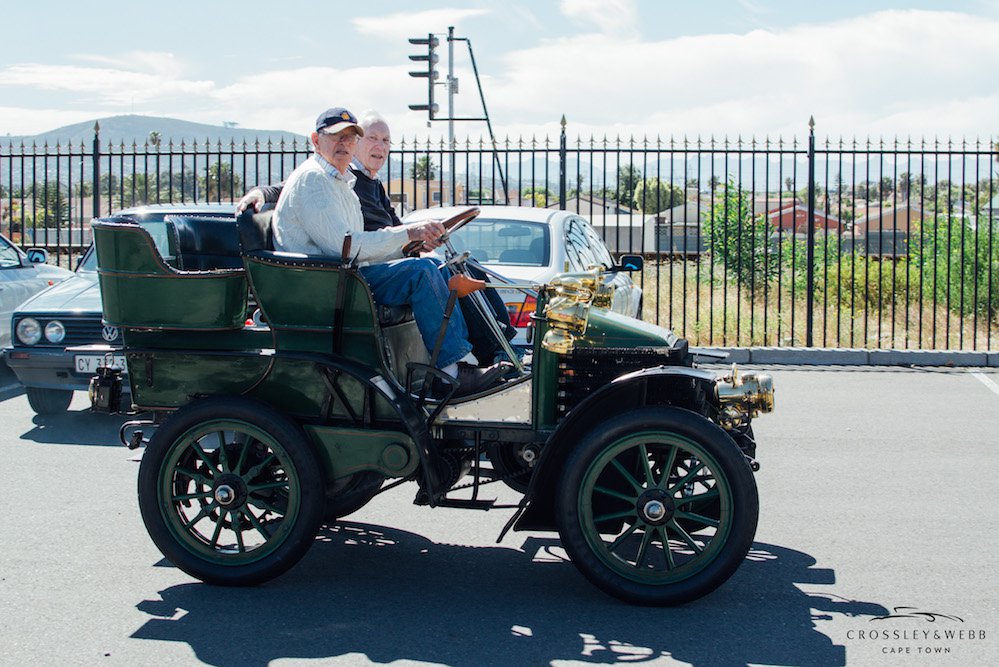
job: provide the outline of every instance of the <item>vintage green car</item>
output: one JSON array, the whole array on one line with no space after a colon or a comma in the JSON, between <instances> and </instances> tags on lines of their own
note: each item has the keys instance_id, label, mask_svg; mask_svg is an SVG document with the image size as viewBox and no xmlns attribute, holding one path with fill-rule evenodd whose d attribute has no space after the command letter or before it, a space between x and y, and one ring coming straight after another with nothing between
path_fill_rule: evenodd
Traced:
<instances>
[{"instance_id":1,"label":"vintage green car","mask_svg":"<svg viewBox=\"0 0 999 667\"><path fill-rule=\"evenodd\" d=\"M122 376L115 368L100 369L90 388L95 410L153 412L153 421L126 423L121 440L132 446L146 445L137 480L140 511L151 538L170 561L194 577L213 584L246 585L273 579L295 564L312 544L321 525L356 510L381 491L415 480L417 504L475 509L500 507L481 492L484 485L501 481L524 493L500 538L509 530L557 531L572 562L599 589L632 603L670 606L704 596L725 581L742 563L754 539L758 514L752 418L773 408L773 385L767 374L719 376L695 366L687 342L668 330L608 311L611 296L601 269L558 276L546 285L512 285L538 294L531 356L523 360L511 349L516 368L500 385L459 400L431 393L432 378L447 379L435 369L408 310L378 307L357 268L337 257L314 257L273 251L270 213L245 213L236 219L161 212L164 231L154 239L140 212L93 222L105 324L122 328L132 406L120 405ZM467 256L446 244L452 271L466 271ZM446 223L451 231L475 216L468 209ZM642 257L627 257L615 270L641 269Z\"/></svg>"}]
</instances>

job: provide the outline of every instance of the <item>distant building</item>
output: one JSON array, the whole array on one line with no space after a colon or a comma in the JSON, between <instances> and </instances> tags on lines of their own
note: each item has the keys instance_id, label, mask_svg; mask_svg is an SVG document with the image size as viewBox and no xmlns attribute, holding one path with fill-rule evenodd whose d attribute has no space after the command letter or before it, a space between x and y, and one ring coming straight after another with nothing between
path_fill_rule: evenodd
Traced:
<instances>
[{"instance_id":1,"label":"distant building","mask_svg":"<svg viewBox=\"0 0 999 667\"><path fill-rule=\"evenodd\" d=\"M808 233L809 222L807 206L796 200L792 200L774 209L769 210L766 214L767 218L776 229L804 234ZM843 223L835 216L816 209L814 213L815 230L824 230L839 233L843 230Z\"/></svg>"},{"instance_id":2,"label":"distant building","mask_svg":"<svg viewBox=\"0 0 999 667\"><path fill-rule=\"evenodd\" d=\"M933 215L923 212L921 208L910 202L903 202L894 207L872 206L868 208L864 217L856 221L852 235L853 247L859 252L877 256L897 256L907 254L910 236L919 232L924 220L932 220Z\"/></svg>"},{"instance_id":3,"label":"distant building","mask_svg":"<svg viewBox=\"0 0 999 667\"><path fill-rule=\"evenodd\" d=\"M436 179L431 180L407 178L402 179L396 178L389 181L386 185L386 190L393 201L401 201L404 209L408 211L439 206L448 206L466 201L465 194L465 186L461 182L454 184L455 194L454 202L452 198L452 183Z\"/></svg>"}]
</instances>

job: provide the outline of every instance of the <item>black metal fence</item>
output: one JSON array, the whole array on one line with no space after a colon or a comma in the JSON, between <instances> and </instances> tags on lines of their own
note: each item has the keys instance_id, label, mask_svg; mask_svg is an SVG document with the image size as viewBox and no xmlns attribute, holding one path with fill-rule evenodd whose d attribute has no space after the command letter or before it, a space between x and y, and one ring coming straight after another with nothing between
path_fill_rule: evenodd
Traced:
<instances>
[{"instance_id":1,"label":"black metal fence","mask_svg":"<svg viewBox=\"0 0 999 667\"><path fill-rule=\"evenodd\" d=\"M558 139L464 140L451 147L439 141L404 139L395 146L381 178L401 211L455 203L515 205L568 209L588 218L614 253L636 252L646 255L643 318L673 328L698 345L994 350L999 332L999 154L993 142L817 140L811 130L805 140L569 137L564 127ZM92 142L61 145L0 145L0 231L20 245L48 247L53 262L69 265L89 243L89 219L142 203L235 202L251 185L280 181L312 152L308 143L145 142L141 145L104 142L96 130Z\"/></svg>"}]
</instances>

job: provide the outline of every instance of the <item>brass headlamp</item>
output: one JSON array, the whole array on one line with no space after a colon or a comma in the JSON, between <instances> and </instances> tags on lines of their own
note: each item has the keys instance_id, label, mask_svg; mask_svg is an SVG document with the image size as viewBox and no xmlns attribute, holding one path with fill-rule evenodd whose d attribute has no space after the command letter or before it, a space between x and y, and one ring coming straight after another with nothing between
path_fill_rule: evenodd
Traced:
<instances>
[{"instance_id":1,"label":"brass headlamp","mask_svg":"<svg viewBox=\"0 0 999 667\"><path fill-rule=\"evenodd\" d=\"M559 354L567 354L572 350L577 337L585 334L590 306L605 307L601 304L608 302L607 289L613 294L613 288L605 288L602 283L601 271L592 270L584 273L564 274L555 279L544 288L550 296L544 312L549 327L542 340L542 346L549 351Z\"/></svg>"}]
</instances>

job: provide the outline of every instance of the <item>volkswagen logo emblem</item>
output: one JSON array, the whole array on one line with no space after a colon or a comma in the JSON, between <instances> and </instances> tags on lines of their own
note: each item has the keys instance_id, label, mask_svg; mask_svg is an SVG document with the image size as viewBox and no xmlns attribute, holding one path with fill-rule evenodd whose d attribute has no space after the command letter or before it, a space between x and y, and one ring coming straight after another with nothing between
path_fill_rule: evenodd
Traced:
<instances>
[{"instance_id":1,"label":"volkswagen logo emblem","mask_svg":"<svg viewBox=\"0 0 999 667\"><path fill-rule=\"evenodd\" d=\"M117 327L104 325L102 331L102 336L104 340L108 342L112 342L118 339L119 335L119 331Z\"/></svg>"}]
</instances>

